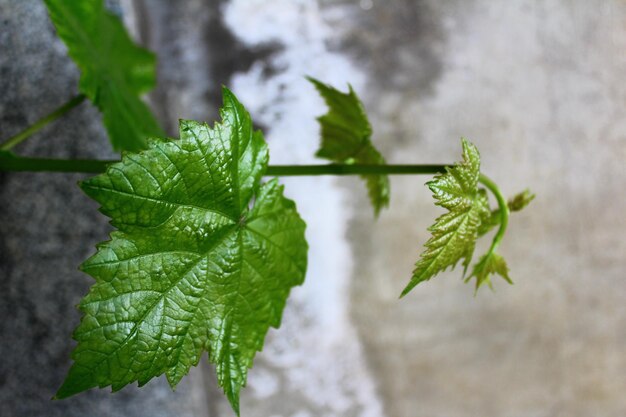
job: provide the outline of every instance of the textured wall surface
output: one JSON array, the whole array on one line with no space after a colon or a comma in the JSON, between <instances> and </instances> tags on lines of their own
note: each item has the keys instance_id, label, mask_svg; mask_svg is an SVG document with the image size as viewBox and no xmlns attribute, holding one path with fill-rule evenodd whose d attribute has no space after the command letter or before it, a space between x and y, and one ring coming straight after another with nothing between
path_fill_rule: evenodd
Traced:
<instances>
[{"instance_id":1,"label":"textured wall surface","mask_svg":"<svg viewBox=\"0 0 626 417\"><path fill-rule=\"evenodd\" d=\"M365 91L379 140L392 162L457 160L459 136L471 138L482 152L484 172L498 180L503 190L511 194L529 186L538 196L524 213L514 215L501 252L507 257L515 287L496 281L496 294L486 290L472 298L472 288L460 283L460 272L447 273L417 287L410 296L398 302L397 294L409 275L419 245L427 239L426 225L440 212L429 205L429 193L413 178L394 178L391 208L373 227L367 212L357 210L350 233L357 268L353 280L353 310L388 416L626 416L626 217L626 13L626 1L529 1L407 2L394 13L383 8L362 12L355 8L356 18L340 20L356 49L389 62L384 42L368 38L366 27L395 21L395 38L406 40L393 49L398 62L388 70L403 78L386 85L374 75ZM412 13L424 17L423 30L401 24ZM412 68L421 68L422 79L411 79Z\"/></svg>"},{"instance_id":2,"label":"textured wall surface","mask_svg":"<svg viewBox=\"0 0 626 417\"><path fill-rule=\"evenodd\" d=\"M263 417L364 416L492 417L626 416L626 196L626 1L516 0L512 1L360 0L185 0L124 0L109 3L122 12L130 31L159 55L159 88L150 96L153 107L172 135L179 117L213 121L220 101L220 83L231 86L266 133L273 163L313 163L319 134L314 117L324 112L324 105L302 76L308 74L340 86L349 81L363 98L374 127L374 141L391 163L446 163L459 160L461 135L470 138L482 152L483 169L509 195L529 186L538 197L523 213L513 215L501 252L507 258L515 286L495 280L496 293L484 289L474 298L472 286L462 284L459 271L445 273L415 288L407 298L397 299L428 236L426 228L441 211L434 207L423 177L393 177L391 207L375 222L361 183L353 178L286 179L286 193L295 200L306 222L310 248L307 282L292 293L281 328L270 332L242 393L242 415ZM114 395L96 390L59 403L49 401L69 365L70 333L80 318L74 307L92 281L75 268L110 231L105 219L74 185L81 175L0 174L0 415L47 416L232 416L205 362L173 394L160 378L140 390L131 386ZM38 0L0 0L0 139L13 134L75 93L77 74ZM50 126L17 149L21 154L104 158L112 156L96 111L85 103L63 122Z\"/></svg>"},{"instance_id":3,"label":"textured wall surface","mask_svg":"<svg viewBox=\"0 0 626 417\"><path fill-rule=\"evenodd\" d=\"M77 270L79 264L94 252L96 242L106 239L110 230L106 219L98 213L97 206L80 191L76 184L84 174L0 173L0 318L0 416L66 417L71 416L190 416L207 415L207 405L202 375L197 371L173 394L165 380L154 381L142 390L132 386L113 396L108 390L94 390L63 401L50 401L69 369L69 356L74 344L70 336L80 317L75 306L88 290L92 279ZM0 139L14 134L62 104L77 93L78 71L55 33L42 2L35 0L0 0ZM97 110L85 102L60 122L50 125L15 149L19 154L65 158L114 158Z\"/></svg>"}]
</instances>

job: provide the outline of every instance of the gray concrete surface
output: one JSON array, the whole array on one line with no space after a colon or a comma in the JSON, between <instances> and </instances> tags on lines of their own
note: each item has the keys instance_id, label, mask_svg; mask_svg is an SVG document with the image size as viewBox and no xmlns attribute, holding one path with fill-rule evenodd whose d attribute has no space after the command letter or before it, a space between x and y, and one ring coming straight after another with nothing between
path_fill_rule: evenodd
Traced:
<instances>
[{"instance_id":1,"label":"gray concrete surface","mask_svg":"<svg viewBox=\"0 0 626 417\"><path fill-rule=\"evenodd\" d=\"M530 186L539 196L527 211L514 217L502 251L508 259L516 285L512 287L496 281L496 294L484 290L474 299L472 287L460 283L460 272L443 274L399 302L397 296L407 281L422 244L428 239L426 228L438 214L422 178L393 178L392 208L374 223L364 194L352 180L337 180L345 194L345 206L334 210L334 216L351 216L352 222L340 231L349 238L353 259L347 269L350 276L350 317L365 347L367 365L383 404L382 416L620 416L626 414L626 352L625 219L626 198L621 192L626 184L626 60L626 2L606 1L592 4L580 1L450 2L422 1L324 1L318 8L300 3L297 12L287 7L278 17L263 14L269 6L244 0L233 3L231 25L250 44L269 39L286 39L283 54L277 58L288 70L267 80L257 68L235 78L235 87L248 94L260 118L276 121L268 136L288 148L297 125L299 146L307 146L308 125L304 122L306 91L290 71L310 73L333 82L353 81L364 98L373 121L376 141L392 163L449 162L459 158L459 137L467 136L482 149L484 171L496 179L510 195ZM334 279L345 272L345 263L329 257L336 269ZM306 184L306 192L326 201L326 195ZM333 252L330 247L312 248L312 254ZM281 117L273 117L270 109L277 101ZM324 278L314 274L306 285ZM286 15L298 22L289 25ZM350 331L341 341L348 344ZM324 47L314 44L321 38Z\"/></svg>"},{"instance_id":2,"label":"gray concrete surface","mask_svg":"<svg viewBox=\"0 0 626 417\"><path fill-rule=\"evenodd\" d=\"M369 76L365 103L374 117L376 135L392 163L446 161L458 158L458 137L467 136L482 150L484 172L496 179L510 195L528 186L538 195L536 201L523 213L514 216L502 252L508 260L515 286L496 281L496 294L485 290L472 298L472 288L461 283L459 272L443 274L400 301L395 298L409 275L419 247L428 238L426 227L440 211L433 208L421 179L394 178L391 209L373 226L368 212L357 208L350 228L356 268L352 282L352 310L389 416L626 416L626 218L626 28L626 1L524 1L418 2L395 2L396 11L377 2L369 12L351 6L355 18L333 21L345 31L347 52L356 51ZM394 47L371 35L370 28L383 26ZM386 62L392 82L382 82L378 62ZM425 20L417 27L404 24L415 16ZM354 207L365 204L361 195Z\"/></svg>"},{"instance_id":3,"label":"gray concrete surface","mask_svg":"<svg viewBox=\"0 0 626 417\"><path fill-rule=\"evenodd\" d=\"M473 298L473 288L460 282L460 271L440 275L399 302L397 296L406 283L432 220L439 214L421 177L393 177L391 208L374 221L362 185L355 179L311 178L285 179L287 194L294 199L308 224L307 235L311 248L307 283L292 293L281 329L271 331L242 394L242 415L264 417L354 416L365 417L626 416L626 245L625 241L626 131L626 1L515 0L511 2L410 0L309 0L186 0L183 6L162 0L123 0L117 5L131 31L159 55L159 86L150 101L170 133L175 134L177 117L213 120L222 82L232 87L267 133L273 163L313 163L318 140L315 118L325 107L302 77L306 73L340 86L350 81L363 98L375 128L375 141L391 163L446 163L459 159L459 136L471 138L482 152L483 168L510 195L528 186L539 196L525 212L514 216L501 252L507 258L515 286L496 281L496 293L484 290ZM89 279L75 269L109 230L105 220L73 184L81 175L7 174L0 176L0 313L0 415L47 416L232 415L205 362L172 394L162 379L112 395L95 390L64 403L47 401L63 378L72 344L69 336L79 317L73 306L89 286ZM0 138L8 136L74 93L77 74L38 1L0 0ZM86 104L21 147L20 153L66 157L111 157L98 114Z\"/></svg>"},{"instance_id":4,"label":"gray concrete surface","mask_svg":"<svg viewBox=\"0 0 626 417\"><path fill-rule=\"evenodd\" d=\"M207 403L201 375L197 371L173 393L162 378L141 389L130 387L115 395L106 390L95 390L61 401L50 401L70 366L69 355L74 346L71 335L80 318L75 306L91 285L91 279L76 268L95 250L95 244L106 238L110 229L105 218L97 212L97 206L80 191L76 184L84 174L0 173L0 323L0 415L4 417L135 416L188 416L207 415ZM67 56L63 43L57 39L42 2L34 0L0 0L0 139L14 134L57 107L77 93L78 70ZM65 158L114 158L97 110L85 102L61 121L47 127L15 150L21 154Z\"/></svg>"}]
</instances>

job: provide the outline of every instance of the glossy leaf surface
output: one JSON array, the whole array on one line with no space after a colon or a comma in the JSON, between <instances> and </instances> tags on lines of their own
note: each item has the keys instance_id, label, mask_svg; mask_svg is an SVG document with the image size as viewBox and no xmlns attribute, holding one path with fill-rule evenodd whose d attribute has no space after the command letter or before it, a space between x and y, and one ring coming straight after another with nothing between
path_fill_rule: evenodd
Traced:
<instances>
[{"instance_id":1,"label":"glossy leaf surface","mask_svg":"<svg viewBox=\"0 0 626 417\"><path fill-rule=\"evenodd\" d=\"M93 387L111 386L116 391L135 380L141 385L164 373L174 387L207 350L211 361L216 364L218 380L238 414L240 388L245 384L247 372L271 325L278 328L290 288L303 282L306 266L307 245L304 235L305 226L292 201L285 198L276 180L260 185L261 177L267 168L268 150L261 133L253 130L250 116L232 93L224 88L224 106L221 111L222 121L213 127L192 121L180 121L180 140L153 140L146 151L125 154L120 162L109 166L106 173L83 182L82 189L101 204L101 210L116 228L109 241L99 245L97 253L82 265L82 269L97 280L78 308L85 314L74 335L78 345L72 355L74 363L56 397L63 398Z\"/></svg>"},{"instance_id":2,"label":"glossy leaf surface","mask_svg":"<svg viewBox=\"0 0 626 417\"><path fill-rule=\"evenodd\" d=\"M447 212L439 217L429 229L432 236L425 245L426 248L417 262L411 280L402 293L402 297L421 282L428 280L449 267L453 267L463 258L464 269L468 267L471 261L480 225L490 214L488 201L485 190L477 188L480 175L480 158L479 153L475 146L463 138L462 142L463 152L463 160L452 167L448 167L445 173L437 175L433 180L427 183L436 201L436 205L446 208Z\"/></svg>"}]
</instances>

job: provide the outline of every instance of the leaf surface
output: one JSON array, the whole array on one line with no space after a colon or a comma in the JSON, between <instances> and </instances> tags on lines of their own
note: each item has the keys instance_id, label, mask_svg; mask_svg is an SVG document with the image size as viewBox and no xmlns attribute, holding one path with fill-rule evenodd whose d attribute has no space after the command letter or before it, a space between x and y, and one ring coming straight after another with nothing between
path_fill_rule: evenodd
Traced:
<instances>
[{"instance_id":1,"label":"leaf surface","mask_svg":"<svg viewBox=\"0 0 626 417\"><path fill-rule=\"evenodd\" d=\"M338 163L351 164L385 165L386 161L380 153L373 145L371 139L372 129L361 101L349 85L349 93L343 93L336 89L313 78L308 77L324 99L329 109L328 113L318 118L321 128L321 146L316 155L321 158L325 158ZM370 200L377 216L381 210L389 205L390 191L388 175L361 175L366 182Z\"/></svg>"},{"instance_id":2,"label":"leaf surface","mask_svg":"<svg viewBox=\"0 0 626 417\"><path fill-rule=\"evenodd\" d=\"M475 264L471 274L464 282L468 282L471 278L476 277L476 291L484 284L488 284L490 288L494 289L490 280L490 275L497 274L510 284L514 284L513 283L508 274L509 269L503 257L493 251L489 251L488 253L482 256L478 263Z\"/></svg>"},{"instance_id":3,"label":"leaf surface","mask_svg":"<svg viewBox=\"0 0 626 417\"><path fill-rule=\"evenodd\" d=\"M212 127L194 121L180 121L180 140L153 140L146 151L124 154L121 162L109 166L106 173L83 182L82 189L102 205L101 210L118 230L111 233L111 240L100 244L97 253L82 265L82 269L97 280L78 308L85 314L74 335L78 345L72 355L74 363L56 397L63 398L93 387L111 386L115 391L136 380L141 385L164 372L170 384L175 386L206 350L216 367L218 379L234 409L238 414L240 388L245 384L247 372L270 326L278 327L290 288L303 282L306 267L307 245L304 235L305 224L298 214L294 203L286 198L276 180L260 185L260 180L267 167L268 151L261 133L253 130L250 116L232 93L224 88L224 106L221 111L222 122Z\"/></svg>"},{"instance_id":4,"label":"leaf surface","mask_svg":"<svg viewBox=\"0 0 626 417\"><path fill-rule=\"evenodd\" d=\"M138 150L146 147L146 137L165 135L149 109L141 100L139 96L153 88L155 84L155 69L156 59L153 53L134 44L119 19L106 10L102 0L69 1L65 0L44 0L59 36L67 46L69 54L81 71L79 88L99 109L103 115L103 121L115 150Z\"/></svg>"},{"instance_id":5,"label":"leaf surface","mask_svg":"<svg viewBox=\"0 0 626 417\"><path fill-rule=\"evenodd\" d=\"M432 236L425 245L426 248L417 262L411 280L402 293L402 297L409 292L418 284L431 278L449 267L454 267L462 258L465 270L469 266L474 250L478 230L483 220L489 217L489 205L485 190L477 188L480 174L480 158L479 153L475 146L463 138L462 142L463 152L463 161L458 163L454 166L446 168L446 172L438 175L427 184L436 200L436 205L446 208L447 212L439 217L429 229Z\"/></svg>"}]
</instances>

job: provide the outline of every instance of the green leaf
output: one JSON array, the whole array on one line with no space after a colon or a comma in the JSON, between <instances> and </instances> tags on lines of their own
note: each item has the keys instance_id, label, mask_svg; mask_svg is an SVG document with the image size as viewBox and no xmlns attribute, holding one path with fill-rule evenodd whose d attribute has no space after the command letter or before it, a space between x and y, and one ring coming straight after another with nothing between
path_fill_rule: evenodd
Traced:
<instances>
[{"instance_id":1,"label":"green leaf","mask_svg":"<svg viewBox=\"0 0 626 417\"><path fill-rule=\"evenodd\" d=\"M532 194L528 188L508 200L507 205L510 212L515 212L520 211L530 204L531 201L535 198L535 194ZM496 226L500 224L500 209L496 209L491 211L491 212L481 225L478 232L478 237L482 236L492 230Z\"/></svg>"},{"instance_id":2,"label":"green leaf","mask_svg":"<svg viewBox=\"0 0 626 417\"><path fill-rule=\"evenodd\" d=\"M477 264L475 265L471 274L465 281L466 283L470 281L471 278L476 277L476 291L485 283L489 285L489 287L493 289L490 279L490 275L494 274L498 274L510 284L514 284L513 283L508 274L509 269L504 259L500 255L490 250L487 254L483 255Z\"/></svg>"},{"instance_id":3,"label":"green leaf","mask_svg":"<svg viewBox=\"0 0 626 417\"><path fill-rule=\"evenodd\" d=\"M286 300L291 288L302 283L305 275L307 247L304 235L305 224L298 214L294 203L286 198L276 180L260 185L260 180L267 167L268 152L262 133L253 131L250 116L232 93L224 88L224 106L221 111L223 122L212 127L194 121L180 121L180 140L152 140L148 150L138 153L126 153L120 162L109 166L106 173L83 182L82 189L102 205L101 210L118 230L111 233L111 240L100 244L97 253L82 265L82 269L97 280L78 308L85 314L74 335L78 345L72 355L74 363L56 397L64 398L90 388L111 385L114 392L134 381L144 384L153 377L165 373L172 388L198 362L203 351L208 351L210 360L216 364L218 379L234 409L238 413L239 393L256 352L261 350L269 326L279 327Z\"/></svg>"},{"instance_id":4,"label":"green leaf","mask_svg":"<svg viewBox=\"0 0 626 417\"><path fill-rule=\"evenodd\" d=\"M531 201L535 198L535 194L532 194L529 189L527 189L516 195L508 201L508 207L511 212L515 212L520 211L530 204Z\"/></svg>"},{"instance_id":5,"label":"green leaf","mask_svg":"<svg viewBox=\"0 0 626 417\"><path fill-rule=\"evenodd\" d=\"M371 141L372 130L361 101L349 85L349 93L343 93L330 86L310 77L306 77L315 86L324 99L329 109L328 113L318 118L321 126L321 146L316 155L321 158L325 158L338 163L349 164L355 163L360 164L385 165L386 161L374 146ZM369 197L377 216L383 207L389 206L390 192L389 181L387 175L362 175L361 177L366 181Z\"/></svg>"},{"instance_id":6,"label":"green leaf","mask_svg":"<svg viewBox=\"0 0 626 417\"><path fill-rule=\"evenodd\" d=\"M156 60L154 54L134 44L119 19L104 9L103 0L83 0L79 1L57 0L45 0L51 18L59 36L67 46L69 54L81 71L79 88L100 110L113 147L117 150L138 150L146 147L146 136L165 136L149 109L138 97L155 86L155 66Z\"/></svg>"},{"instance_id":7,"label":"green leaf","mask_svg":"<svg viewBox=\"0 0 626 417\"><path fill-rule=\"evenodd\" d=\"M456 265L462 258L465 270L469 266L474 250L477 233L483 219L489 215L489 207L485 189L478 189L478 182L480 174L480 157L477 148L467 140L462 139L463 155L463 161L451 167L446 168L446 173L440 174L427 184L437 201L435 204L449 210L439 217L428 230L432 232L432 236L425 245L426 249L421 255L415 266L411 280L403 291L401 296L405 295L419 283L428 280L438 273Z\"/></svg>"}]
</instances>

